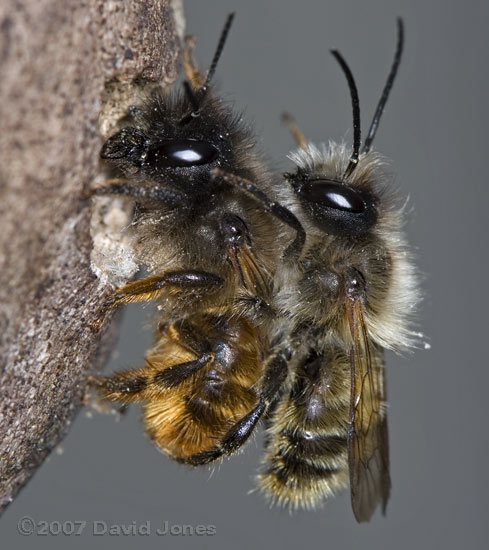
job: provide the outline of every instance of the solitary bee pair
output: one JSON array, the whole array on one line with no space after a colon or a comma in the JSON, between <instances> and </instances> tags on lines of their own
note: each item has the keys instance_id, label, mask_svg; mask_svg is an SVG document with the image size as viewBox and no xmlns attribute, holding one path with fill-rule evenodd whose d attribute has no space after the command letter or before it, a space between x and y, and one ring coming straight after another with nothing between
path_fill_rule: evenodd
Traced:
<instances>
[{"instance_id":1,"label":"solitary bee pair","mask_svg":"<svg viewBox=\"0 0 489 550\"><path fill-rule=\"evenodd\" d=\"M306 140L290 116L284 117L300 148L290 156L297 169L279 179L268 171L256 148L250 131L213 91L211 82L234 15L226 20L214 58L205 77L193 63L191 41L185 51L186 81L182 92L153 94L141 107L129 110L134 121L106 141L101 157L110 161L121 176L94 190L95 195L122 195L135 202L133 229L141 259L152 275L119 288L106 303L104 314L116 305L157 299L159 320L156 339L141 368L91 380L103 397L124 403L143 401L145 428L158 447L176 460L196 467L239 451L262 419L266 427L266 451L258 481L259 488L274 502L294 508L313 508L350 482L353 510L357 521L368 521L379 504L385 510L390 490L383 350L409 348L415 339L407 324L417 300L415 272L402 233L403 213L394 200L383 159L370 149L399 64L403 45L403 25L398 20L398 41L393 64L362 150L358 94L351 71L338 51L332 52L347 78L353 106L354 148L332 142L320 150Z\"/></svg>"}]
</instances>

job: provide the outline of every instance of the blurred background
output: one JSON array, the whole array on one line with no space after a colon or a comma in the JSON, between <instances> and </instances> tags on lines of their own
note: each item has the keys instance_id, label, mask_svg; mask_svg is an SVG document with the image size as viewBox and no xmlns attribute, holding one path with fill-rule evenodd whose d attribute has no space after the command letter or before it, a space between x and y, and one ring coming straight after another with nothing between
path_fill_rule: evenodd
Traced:
<instances>
[{"instance_id":1,"label":"blurred background","mask_svg":"<svg viewBox=\"0 0 489 550\"><path fill-rule=\"evenodd\" d=\"M290 549L307 546L332 549L437 548L483 548L487 542L488 446L487 289L487 220L488 187L486 161L489 86L488 61L489 4L483 1L393 0L348 1L280 0L185 0L187 31L198 37L197 59L204 68L208 65L226 14L234 8L238 14L216 74L225 97L233 100L254 125L272 165L281 172L291 167L285 156L294 145L279 116L285 108L294 114L307 137L314 142L352 138L350 99L345 79L328 50L337 47L349 62L359 89L364 130L368 126L391 63L395 42L395 17L403 16L407 33L404 58L374 146L393 160L397 184L413 206L408 228L410 242L416 247L425 296L419 323L433 347L403 358L388 354L387 369L393 491L386 519L378 513L367 526L355 524L346 491L316 512L293 514L269 507L258 494L249 494L261 452L261 435L250 442L243 453L212 468L193 471L172 462L157 451L143 432L137 406L118 422L113 416L82 410L67 437L4 514L0 526L3 547L41 548L123 548L142 547L236 549L263 547ZM139 365L151 341L151 307L127 306L118 343L107 371ZM81 536L20 536L16 526L24 515L39 521L87 521ZM94 520L97 526L150 524L150 536L93 535ZM156 535L154 530L173 527L205 525L206 535Z\"/></svg>"}]
</instances>

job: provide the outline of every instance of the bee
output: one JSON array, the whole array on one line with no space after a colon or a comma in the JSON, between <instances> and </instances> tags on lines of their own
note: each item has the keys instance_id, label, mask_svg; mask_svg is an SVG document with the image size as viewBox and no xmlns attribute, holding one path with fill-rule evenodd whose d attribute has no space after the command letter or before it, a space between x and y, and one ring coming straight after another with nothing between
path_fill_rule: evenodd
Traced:
<instances>
[{"instance_id":1,"label":"bee","mask_svg":"<svg viewBox=\"0 0 489 550\"><path fill-rule=\"evenodd\" d=\"M282 193L281 200L300 220L306 231L307 239L295 271L289 269L274 290L274 307L278 313L273 329L277 340L285 342L292 351L288 377L267 418L266 451L258 481L259 488L273 502L293 508L313 508L350 483L353 513L358 522L368 521L379 504L384 514L390 493L389 459L384 366L384 349L404 350L414 345L419 334L410 331L411 315L419 300L414 266L403 232L404 210L398 206L384 159L371 147L401 59L404 37L403 23L399 18L397 46L392 66L365 140L361 147L360 112L358 94L353 75L342 55L336 50L331 51L348 81L353 111L353 148L331 141L321 149L308 142L290 115L283 116L300 148L289 156L298 168L284 177L294 194Z\"/></svg>"},{"instance_id":2,"label":"bee","mask_svg":"<svg viewBox=\"0 0 489 550\"><path fill-rule=\"evenodd\" d=\"M158 302L158 328L154 344L145 359L145 367L90 379L103 397L121 403L142 402L146 430L159 448L173 459L191 466L204 465L239 451L263 419L266 426L265 456L257 484L272 502L294 508L313 508L350 483L353 509L357 521L368 521L379 504L385 510L390 491L383 349L403 350L413 345L414 335L409 328L410 313L418 302L414 267L402 231L404 212L397 205L383 158L370 149L399 64L403 45L403 22L398 22L398 42L394 62L361 152L359 98L351 71L338 51L333 52L347 79L353 104L354 148L331 142L321 150L308 142L290 116L284 117L300 148L290 156L298 168L281 179L271 175L257 150L252 133L215 93L211 83L234 14L229 15L208 72L203 77L192 58L193 42L187 44L184 62L187 78L182 92L152 94L141 107L130 109L134 120L105 142L101 154L121 175L94 190L94 195L124 196L135 204L132 226L141 263L147 265L151 275L121 287L107 300L98 327L114 306L152 299Z\"/></svg>"},{"instance_id":3,"label":"bee","mask_svg":"<svg viewBox=\"0 0 489 550\"><path fill-rule=\"evenodd\" d=\"M105 377L92 377L90 382L102 397L121 403L142 402L147 432L161 450L175 460L192 465L204 464L235 451L246 441L268 408L287 372L283 349L276 351L270 346L264 320L271 298L273 274L284 257L290 262L297 260L306 235L297 217L275 200L274 181L256 148L253 135L240 116L229 109L214 92L211 82L233 19L231 13L226 21L212 62L206 76L202 75L192 57L194 42L190 39L185 50L184 63L187 78L181 91L168 94L156 90L141 106L129 109L133 120L105 142L101 155L118 172L119 176L94 189L93 196L121 196L135 203L131 227L140 261L148 267L151 275L116 289L106 302L95 329L100 329L108 313L121 304L152 300L158 302L158 328L154 344L145 359L145 366Z\"/></svg>"}]
</instances>

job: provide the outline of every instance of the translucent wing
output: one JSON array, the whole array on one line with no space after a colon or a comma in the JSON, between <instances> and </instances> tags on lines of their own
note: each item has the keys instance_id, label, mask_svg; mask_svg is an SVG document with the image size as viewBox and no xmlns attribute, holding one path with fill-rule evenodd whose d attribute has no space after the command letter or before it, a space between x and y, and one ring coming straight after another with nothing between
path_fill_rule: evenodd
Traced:
<instances>
[{"instance_id":1,"label":"translucent wing","mask_svg":"<svg viewBox=\"0 0 489 550\"><path fill-rule=\"evenodd\" d=\"M350 424L348 434L348 450L352 508L357 522L369 521L379 503L384 514L390 494L391 484L389 473L389 455L387 422L385 406L386 400L384 377L383 350L374 345L369 338L364 316L363 306L360 300L351 300L348 307L350 331L352 340L350 353L351 367L351 383Z\"/></svg>"}]
</instances>

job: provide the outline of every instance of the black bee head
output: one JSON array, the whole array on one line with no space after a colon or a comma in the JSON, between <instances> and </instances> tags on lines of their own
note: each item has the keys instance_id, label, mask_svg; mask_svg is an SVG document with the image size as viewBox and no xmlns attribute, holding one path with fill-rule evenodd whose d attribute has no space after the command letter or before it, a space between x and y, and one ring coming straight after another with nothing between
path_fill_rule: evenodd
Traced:
<instances>
[{"instance_id":1,"label":"black bee head","mask_svg":"<svg viewBox=\"0 0 489 550\"><path fill-rule=\"evenodd\" d=\"M157 185L161 184L175 187L191 196L210 195L215 185L215 180L211 178L211 170L218 167L225 170L232 168L235 173L240 173L242 157L247 145L248 134L242 126L240 117L236 117L214 94L211 82L234 16L230 14L227 18L219 40L218 45L204 83L184 81L183 93L165 94L158 90L139 107L129 108L134 122L108 139L101 152L101 157L113 162L126 175Z\"/></svg>"}]
</instances>

